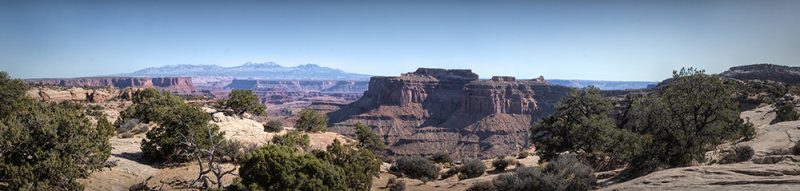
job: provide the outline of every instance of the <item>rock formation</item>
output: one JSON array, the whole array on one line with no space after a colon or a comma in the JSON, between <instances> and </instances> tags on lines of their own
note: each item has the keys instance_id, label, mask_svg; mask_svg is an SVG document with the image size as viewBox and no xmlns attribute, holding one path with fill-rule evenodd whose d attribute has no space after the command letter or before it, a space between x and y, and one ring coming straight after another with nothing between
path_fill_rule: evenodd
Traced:
<instances>
[{"instance_id":1,"label":"rock formation","mask_svg":"<svg viewBox=\"0 0 800 191\"><path fill-rule=\"evenodd\" d=\"M794 85L800 83L800 67L792 67L779 65L769 64L757 64L753 65L748 65L744 66L732 67L727 71L720 74L722 76L742 80L769 80L778 82L782 82L788 85Z\"/></svg>"},{"instance_id":2,"label":"rock formation","mask_svg":"<svg viewBox=\"0 0 800 191\"><path fill-rule=\"evenodd\" d=\"M92 87L111 87L124 89L125 88L154 88L163 91L170 91L177 94L185 94L210 96L210 94L202 91L192 84L192 78L188 77L162 77L150 78L128 77L92 77L88 78L53 79L28 79L24 81L29 84L66 86L81 87L85 86Z\"/></svg>"},{"instance_id":3,"label":"rock formation","mask_svg":"<svg viewBox=\"0 0 800 191\"><path fill-rule=\"evenodd\" d=\"M421 68L414 72L403 74L399 77L372 77L369 83L369 87L362 98L350 104L322 103L313 103L312 108L327 112L331 120L329 131L354 137L353 124L359 122L369 126L378 134L386 139L388 155L429 155L439 151L445 151L457 158L474 157L487 158L503 155L510 155L529 146L529 128L535 120L552 113L554 105L571 89L567 87L552 85L542 79L526 80L517 80L512 77L494 77L490 80L484 81L479 80L478 75L468 70L452 70Z\"/></svg>"}]
</instances>

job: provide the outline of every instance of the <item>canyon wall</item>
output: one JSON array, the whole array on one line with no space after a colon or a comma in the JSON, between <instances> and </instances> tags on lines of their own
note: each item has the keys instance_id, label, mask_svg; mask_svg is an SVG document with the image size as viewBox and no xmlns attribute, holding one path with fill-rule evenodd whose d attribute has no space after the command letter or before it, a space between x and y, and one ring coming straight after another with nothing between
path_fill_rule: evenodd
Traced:
<instances>
[{"instance_id":1,"label":"canyon wall","mask_svg":"<svg viewBox=\"0 0 800 191\"><path fill-rule=\"evenodd\" d=\"M742 80L769 80L778 82L782 82L788 85L794 85L800 83L800 67L794 67L770 64L755 64L751 65L732 67L728 70L720 74L722 76Z\"/></svg>"},{"instance_id":2,"label":"canyon wall","mask_svg":"<svg viewBox=\"0 0 800 191\"><path fill-rule=\"evenodd\" d=\"M254 80L234 79L231 83L224 87L225 90L236 89L251 89L258 95L262 103L269 104L281 104L296 101L332 101L351 102L357 100L367 89L368 81L329 80Z\"/></svg>"},{"instance_id":3,"label":"canyon wall","mask_svg":"<svg viewBox=\"0 0 800 191\"><path fill-rule=\"evenodd\" d=\"M450 70L421 68L414 72L402 74L398 77L371 77L368 89L358 101L348 104L321 102L312 104L312 108L326 112L331 119L328 130L354 137L353 124L360 122L372 128L388 145L387 154L399 156L428 155L441 151L449 152L455 158L477 157L489 158L501 155L510 155L530 147L528 130L535 120L553 113L553 108L560 98L570 91L568 87L552 85L540 78L531 80L517 80L512 77L503 77L497 76L485 81L480 81L477 75L469 70Z\"/></svg>"},{"instance_id":4,"label":"canyon wall","mask_svg":"<svg viewBox=\"0 0 800 191\"><path fill-rule=\"evenodd\" d=\"M194 86L190 77L157 77L151 78L129 77L92 77L90 78L51 79L31 79L25 80L26 83L33 84L50 85L71 86L80 87L84 86L95 87L135 88L154 88L163 91L165 90L180 94L199 94L200 89Z\"/></svg>"}]
</instances>

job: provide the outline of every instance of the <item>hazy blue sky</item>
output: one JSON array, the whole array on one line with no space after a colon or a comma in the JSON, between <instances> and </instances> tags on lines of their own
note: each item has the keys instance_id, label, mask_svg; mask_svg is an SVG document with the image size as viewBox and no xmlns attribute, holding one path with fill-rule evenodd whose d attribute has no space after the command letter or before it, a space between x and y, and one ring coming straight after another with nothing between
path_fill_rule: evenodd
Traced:
<instances>
[{"instance_id":1,"label":"hazy blue sky","mask_svg":"<svg viewBox=\"0 0 800 191\"><path fill-rule=\"evenodd\" d=\"M800 1L602 1L491 1L347 1L343 2L309 1L268 2L246 1L67 1L37 2L0 0L0 70L9 71L12 76L21 78L89 76L129 72L148 67L181 64L213 64L225 66L239 65L245 62L274 62L286 66L310 63L341 69L345 71L377 75L396 75L422 67L471 68L485 79L493 75L509 75L524 78L543 76L547 78L613 80L661 80L671 75L671 70L686 66L700 67L714 73L720 72L731 66L759 63L771 63L796 66L800 65Z\"/></svg>"}]
</instances>

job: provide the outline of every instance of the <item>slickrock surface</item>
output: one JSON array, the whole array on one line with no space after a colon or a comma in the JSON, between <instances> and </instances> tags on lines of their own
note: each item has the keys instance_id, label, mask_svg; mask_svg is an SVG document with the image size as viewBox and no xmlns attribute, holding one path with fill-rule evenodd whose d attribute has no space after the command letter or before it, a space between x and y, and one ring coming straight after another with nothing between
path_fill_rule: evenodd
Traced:
<instances>
[{"instance_id":1,"label":"slickrock surface","mask_svg":"<svg viewBox=\"0 0 800 191\"><path fill-rule=\"evenodd\" d=\"M452 70L419 68L416 72L402 74L400 77L372 77L369 83L369 87L362 98L350 104L340 104L325 102L315 103L311 107L328 113L331 120L330 131L354 137L353 124L359 122L369 126L388 143L388 153L392 155L427 155L442 151L450 153L455 158L475 157L488 158L500 155L511 155L528 146L529 128L535 120L552 113L554 106L560 98L570 91L568 87L552 85L542 79L530 80L517 80L512 77L495 77L491 80L484 81L478 80L478 75L468 70Z\"/></svg>"}]
</instances>

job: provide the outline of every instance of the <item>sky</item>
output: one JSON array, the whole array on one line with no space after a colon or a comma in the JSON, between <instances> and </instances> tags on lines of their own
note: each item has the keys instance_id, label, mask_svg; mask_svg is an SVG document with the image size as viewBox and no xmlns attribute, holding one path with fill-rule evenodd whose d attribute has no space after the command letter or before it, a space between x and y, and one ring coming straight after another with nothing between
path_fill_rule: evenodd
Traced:
<instances>
[{"instance_id":1,"label":"sky","mask_svg":"<svg viewBox=\"0 0 800 191\"><path fill-rule=\"evenodd\" d=\"M28 1L0 0L0 69L17 78L52 78L92 76L131 72L149 67L182 64L195 64L233 66L249 62L274 62L288 67L310 63L355 73L394 76L423 67L458 69L471 69L483 78L499 75L533 78L609 80L638 81L659 81L671 76L672 70L693 66L715 74L734 66L761 63L800 66L800 1L789 0L743 1L731 0L699 1L590 1L572 0L550 1L387 1L130 1Z\"/></svg>"}]
</instances>

